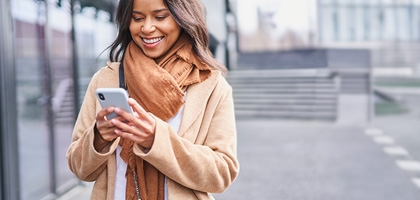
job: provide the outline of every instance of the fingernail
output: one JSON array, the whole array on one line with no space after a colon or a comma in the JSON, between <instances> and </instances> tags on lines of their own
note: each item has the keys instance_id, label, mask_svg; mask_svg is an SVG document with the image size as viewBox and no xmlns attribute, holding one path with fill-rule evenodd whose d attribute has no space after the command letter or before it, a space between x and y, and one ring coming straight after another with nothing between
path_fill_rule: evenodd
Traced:
<instances>
[{"instance_id":1,"label":"fingernail","mask_svg":"<svg viewBox=\"0 0 420 200\"><path fill-rule=\"evenodd\" d=\"M118 122L116 121L118 120L112 119L111 122L113 125L117 125Z\"/></svg>"},{"instance_id":2,"label":"fingernail","mask_svg":"<svg viewBox=\"0 0 420 200\"><path fill-rule=\"evenodd\" d=\"M115 107L114 111L118 113L119 111L120 113L120 109L117 107Z\"/></svg>"}]
</instances>

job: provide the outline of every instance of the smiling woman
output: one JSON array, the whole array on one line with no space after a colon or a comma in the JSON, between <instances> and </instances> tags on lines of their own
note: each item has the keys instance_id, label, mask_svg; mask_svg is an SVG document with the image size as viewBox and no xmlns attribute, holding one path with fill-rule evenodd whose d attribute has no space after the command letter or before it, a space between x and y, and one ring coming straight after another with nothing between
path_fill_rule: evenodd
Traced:
<instances>
[{"instance_id":1,"label":"smiling woman","mask_svg":"<svg viewBox=\"0 0 420 200\"><path fill-rule=\"evenodd\" d=\"M154 59L158 64L161 57L165 55L178 39L181 33L181 28L171 16L170 12L162 1L138 0L134 2L131 22L129 28L133 41L144 53L147 56Z\"/></svg>"},{"instance_id":2,"label":"smiling woman","mask_svg":"<svg viewBox=\"0 0 420 200\"><path fill-rule=\"evenodd\" d=\"M226 70L224 66L214 59L209 49L209 37L200 0L120 0L117 10L116 21L118 28L118 35L110 47L109 62L94 75L90 83L73 132L72 143L68 149L67 154L70 169L80 179L86 181L95 181L91 199L209 199L214 199L210 193L220 193L226 190L238 175L239 165L236 155L236 132L232 92L231 88L222 75ZM121 87L127 89L130 98L128 102L135 114L128 113L117 107L111 106L102 109L95 97L95 89ZM118 113L118 117L109 120L105 117L112 112Z\"/></svg>"}]
</instances>

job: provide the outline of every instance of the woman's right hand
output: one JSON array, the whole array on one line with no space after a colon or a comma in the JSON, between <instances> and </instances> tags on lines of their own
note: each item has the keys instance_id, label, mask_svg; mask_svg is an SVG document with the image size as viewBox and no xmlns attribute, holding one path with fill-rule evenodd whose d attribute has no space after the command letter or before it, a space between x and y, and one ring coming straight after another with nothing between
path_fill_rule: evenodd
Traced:
<instances>
[{"instance_id":1,"label":"woman's right hand","mask_svg":"<svg viewBox=\"0 0 420 200\"><path fill-rule=\"evenodd\" d=\"M95 133L94 142L94 146L97 151L100 152L111 142L119 136L115 134L114 129L116 128L111 122L111 121L106 119L106 115L110 114L114 111L115 107L110 106L99 111L96 117ZM116 120L121 120L121 118L117 117Z\"/></svg>"}]
</instances>

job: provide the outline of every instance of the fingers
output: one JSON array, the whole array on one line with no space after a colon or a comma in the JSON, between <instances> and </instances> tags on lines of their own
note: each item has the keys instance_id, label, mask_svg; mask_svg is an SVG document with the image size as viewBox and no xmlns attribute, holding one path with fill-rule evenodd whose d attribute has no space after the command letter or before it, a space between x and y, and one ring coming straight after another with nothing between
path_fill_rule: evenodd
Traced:
<instances>
[{"instance_id":1,"label":"fingers","mask_svg":"<svg viewBox=\"0 0 420 200\"><path fill-rule=\"evenodd\" d=\"M99 111L96 117L96 128L101 137L106 141L111 141L118 137L119 136L114 133L115 126L111 123L113 122L107 120L106 117L109 114L115 111L115 107L108 107Z\"/></svg>"},{"instance_id":2,"label":"fingers","mask_svg":"<svg viewBox=\"0 0 420 200\"><path fill-rule=\"evenodd\" d=\"M114 112L115 107L110 106L110 107L105 108L99 111L96 118L97 121L104 121L107 119L105 118L108 114L112 114L110 113Z\"/></svg>"},{"instance_id":3,"label":"fingers","mask_svg":"<svg viewBox=\"0 0 420 200\"><path fill-rule=\"evenodd\" d=\"M110 120L117 129L114 130L115 133L120 136L131 140L136 143L146 148L150 148L152 146L154 139L155 128L156 124L155 119L138 104L134 99L130 98L128 102L132 107L134 111L134 115L127 112L119 108L115 108L114 111L125 120L127 120L127 123L123 123L119 120Z\"/></svg>"},{"instance_id":4,"label":"fingers","mask_svg":"<svg viewBox=\"0 0 420 200\"><path fill-rule=\"evenodd\" d=\"M130 140L144 147L145 148L149 148L153 145L154 139L154 132L149 132L148 130L133 123L132 125L120 122L121 121L115 120L113 118L112 123L118 128L114 129L114 133L119 136Z\"/></svg>"},{"instance_id":5,"label":"fingers","mask_svg":"<svg viewBox=\"0 0 420 200\"><path fill-rule=\"evenodd\" d=\"M129 98L128 102L131 107L133 108L134 112L138 114L140 116L138 117L146 118L150 120L149 117L152 117L146 112L148 111L145 111L143 107L138 104L136 100L132 98Z\"/></svg>"},{"instance_id":6,"label":"fingers","mask_svg":"<svg viewBox=\"0 0 420 200\"><path fill-rule=\"evenodd\" d=\"M147 132L150 134L154 133L156 124L154 117L149 113L133 99L131 97L128 102L133 108L133 109L137 115L136 118L141 120L136 120L132 121L138 128L142 128Z\"/></svg>"},{"instance_id":7,"label":"fingers","mask_svg":"<svg viewBox=\"0 0 420 200\"><path fill-rule=\"evenodd\" d=\"M136 115L137 113L137 118L139 118L148 121L148 123L155 124L155 120L153 116L148 112L140 105L134 99L130 98L128 101L130 105L131 106L132 106L135 113Z\"/></svg>"},{"instance_id":8,"label":"fingers","mask_svg":"<svg viewBox=\"0 0 420 200\"><path fill-rule=\"evenodd\" d=\"M102 138L104 140L109 142L113 140L119 136L114 132L115 128L112 123L108 122L104 123L97 122L97 123L96 127L98 132Z\"/></svg>"},{"instance_id":9,"label":"fingers","mask_svg":"<svg viewBox=\"0 0 420 200\"><path fill-rule=\"evenodd\" d=\"M127 117L123 116L123 118L129 122L125 122L123 121L115 119L110 120L113 126L114 126L118 129L123 132L126 132L134 135L143 136L147 135L154 134L155 127L155 123L153 120L152 122L148 120L135 117L134 116L130 114L131 116ZM121 114L124 115L126 114Z\"/></svg>"}]
</instances>

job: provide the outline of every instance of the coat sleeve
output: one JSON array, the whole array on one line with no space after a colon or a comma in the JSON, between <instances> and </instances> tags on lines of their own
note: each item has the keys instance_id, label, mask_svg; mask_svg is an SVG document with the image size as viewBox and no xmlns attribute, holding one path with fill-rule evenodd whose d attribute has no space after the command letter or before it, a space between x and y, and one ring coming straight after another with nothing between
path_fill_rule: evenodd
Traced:
<instances>
[{"instance_id":1,"label":"coat sleeve","mask_svg":"<svg viewBox=\"0 0 420 200\"><path fill-rule=\"evenodd\" d=\"M66 155L70 169L80 180L87 181L93 181L105 170L108 157L113 154L118 144L116 140L101 152L96 151L93 145L94 137L94 130L96 114L99 110L98 109L95 91L97 86L98 72L92 78L87 90L77 119L73 130L72 141L67 151Z\"/></svg>"},{"instance_id":2,"label":"coat sleeve","mask_svg":"<svg viewBox=\"0 0 420 200\"><path fill-rule=\"evenodd\" d=\"M232 92L231 88L227 83L215 89L208 102L206 108L203 108L203 114L201 119L197 119L195 123L199 123L198 130L191 128L186 131L196 131L197 138L203 138L193 142L182 137L175 133L169 125L156 117L157 123L155 141L149 152L145 153L137 146L134 147L134 152L141 157L153 165L169 178L186 187L198 191L213 193L218 193L222 192L228 188L237 176L239 171L239 164L236 153L237 144L236 131Z\"/></svg>"}]
</instances>

